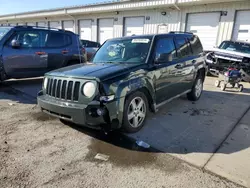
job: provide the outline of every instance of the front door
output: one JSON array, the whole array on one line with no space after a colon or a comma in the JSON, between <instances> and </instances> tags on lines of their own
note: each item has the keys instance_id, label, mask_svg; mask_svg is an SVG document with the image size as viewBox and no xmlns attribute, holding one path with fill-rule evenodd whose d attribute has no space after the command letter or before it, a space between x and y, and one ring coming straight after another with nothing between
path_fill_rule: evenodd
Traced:
<instances>
[{"instance_id":1,"label":"front door","mask_svg":"<svg viewBox=\"0 0 250 188\"><path fill-rule=\"evenodd\" d=\"M47 66L46 61L43 56L46 55L41 51L41 47L44 40L42 34L39 30L28 30L26 31L17 31L4 46L3 51L3 57L4 67L7 75L11 77L18 78L23 78L27 77L40 76L44 74L46 70ZM17 48L12 47L11 42L12 40L16 40L20 43L20 47L15 47Z\"/></svg>"},{"instance_id":2,"label":"front door","mask_svg":"<svg viewBox=\"0 0 250 188\"><path fill-rule=\"evenodd\" d=\"M178 71L176 61L177 63L176 56L177 58L176 51L176 50L173 39L172 37L166 37L164 38L160 38L156 39L155 53L155 57L159 57L160 61L158 61L156 65L155 63L155 68L156 70L154 71L155 79L156 99L156 103L158 104L177 95L177 88L178 80L176 76L176 72Z\"/></svg>"}]
</instances>

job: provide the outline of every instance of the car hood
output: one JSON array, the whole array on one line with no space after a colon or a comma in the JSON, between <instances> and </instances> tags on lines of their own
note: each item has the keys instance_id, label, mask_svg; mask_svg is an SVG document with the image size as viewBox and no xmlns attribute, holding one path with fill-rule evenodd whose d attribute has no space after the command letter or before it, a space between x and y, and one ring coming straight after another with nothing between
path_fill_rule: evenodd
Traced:
<instances>
[{"instance_id":1,"label":"car hood","mask_svg":"<svg viewBox=\"0 0 250 188\"><path fill-rule=\"evenodd\" d=\"M220 49L216 48L218 49L214 49L215 56L216 55L228 57L227 56L238 58L242 58L245 57L250 58L250 54L246 53L236 52L228 50Z\"/></svg>"},{"instance_id":2,"label":"car hood","mask_svg":"<svg viewBox=\"0 0 250 188\"><path fill-rule=\"evenodd\" d=\"M80 64L66 67L55 70L48 73L45 75L49 76L68 77L77 78L98 79L102 81L105 80L110 79L117 76L128 73L134 69L142 65L135 64L115 63L100 63L96 64L92 63L87 63L83 64Z\"/></svg>"}]
</instances>

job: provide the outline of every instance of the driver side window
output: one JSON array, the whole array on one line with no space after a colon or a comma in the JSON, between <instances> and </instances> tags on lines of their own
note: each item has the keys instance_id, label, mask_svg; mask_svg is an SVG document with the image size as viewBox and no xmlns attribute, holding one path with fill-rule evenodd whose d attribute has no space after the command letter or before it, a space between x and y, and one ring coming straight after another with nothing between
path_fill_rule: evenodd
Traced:
<instances>
[{"instance_id":1,"label":"driver side window","mask_svg":"<svg viewBox=\"0 0 250 188\"><path fill-rule=\"evenodd\" d=\"M39 31L19 31L13 36L9 42L9 46L11 46L11 42L14 40L16 40L20 42L22 48L37 48L41 47L42 37Z\"/></svg>"},{"instance_id":2,"label":"driver side window","mask_svg":"<svg viewBox=\"0 0 250 188\"><path fill-rule=\"evenodd\" d=\"M177 57L176 50L174 43L173 38L162 38L157 41L155 55L156 58L160 59L160 62L170 62L176 58Z\"/></svg>"}]
</instances>

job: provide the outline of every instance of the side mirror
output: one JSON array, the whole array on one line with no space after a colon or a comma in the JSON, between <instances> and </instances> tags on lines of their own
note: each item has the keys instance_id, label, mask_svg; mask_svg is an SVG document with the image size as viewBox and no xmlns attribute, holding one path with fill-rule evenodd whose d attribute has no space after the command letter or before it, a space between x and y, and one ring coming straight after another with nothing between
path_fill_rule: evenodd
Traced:
<instances>
[{"instance_id":1,"label":"side mirror","mask_svg":"<svg viewBox=\"0 0 250 188\"><path fill-rule=\"evenodd\" d=\"M173 59L173 57L171 53L161 53L163 54L158 54L155 59L154 62L156 64L167 63L172 61Z\"/></svg>"},{"instance_id":2,"label":"side mirror","mask_svg":"<svg viewBox=\"0 0 250 188\"><path fill-rule=\"evenodd\" d=\"M11 41L11 44L12 48L20 48L21 46L20 42L19 41L14 39L14 40Z\"/></svg>"}]
</instances>

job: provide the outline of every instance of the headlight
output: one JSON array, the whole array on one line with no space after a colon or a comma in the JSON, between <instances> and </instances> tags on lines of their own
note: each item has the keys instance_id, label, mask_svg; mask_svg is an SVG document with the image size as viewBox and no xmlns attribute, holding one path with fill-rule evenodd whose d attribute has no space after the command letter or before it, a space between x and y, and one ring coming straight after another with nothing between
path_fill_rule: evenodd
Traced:
<instances>
[{"instance_id":1,"label":"headlight","mask_svg":"<svg viewBox=\"0 0 250 188\"><path fill-rule=\"evenodd\" d=\"M45 77L43 83L43 88L46 89L47 87L48 79L49 78Z\"/></svg>"},{"instance_id":2,"label":"headlight","mask_svg":"<svg viewBox=\"0 0 250 188\"><path fill-rule=\"evenodd\" d=\"M83 89L83 93L86 97L90 98L91 97L95 94L96 88L95 84L91 82L88 82L84 84Z\"/></svg>"}]
</instances>

